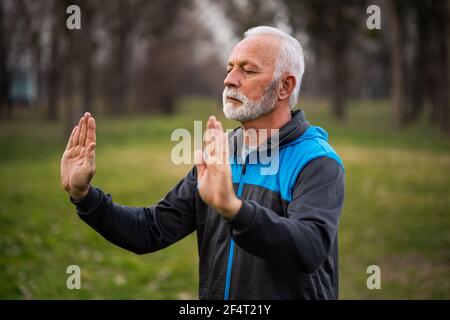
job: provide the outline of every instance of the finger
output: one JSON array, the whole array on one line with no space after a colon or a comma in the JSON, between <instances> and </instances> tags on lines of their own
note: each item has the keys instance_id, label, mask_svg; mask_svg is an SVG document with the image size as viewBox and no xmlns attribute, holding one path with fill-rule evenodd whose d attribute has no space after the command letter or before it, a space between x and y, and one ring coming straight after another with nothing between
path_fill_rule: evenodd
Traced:
<instances>
[{"instance_id":1,"label":"finger","mask_svg":"<svg viewBox=\"0 0 450 320\"><path fill-rule=\"evenodd\" d=\"M86 144L89 145L94 142L95 144L96 140L96 126L95 119L92 117L90 117L88 121L87 130L87 137Z\"/></svg>"},{"instance_id":2,"label":"finger","mask_svg":"<svg viewBox=\"0 0 450 320\"><path fill-rule=\"evenodd\" d=\"M76 127L78 127L73 140L73 146L77 146L79 143L81 127L83 121L83 117L82 117L79 122L78 126Z\"/></svg>"},{"instance_id":3,"label":"finger","mask_svg":"<svg viewBox=\"0 0 450 320\"><path fill-rule=\"evenodd\" d=\"M212 138L211 134L211 130L213 127L213 116L210 116L207 122L206 129L204 135L204 140L208 145L211 142Z\"/></svg>"},{"instance_id":4,"label":"finger","mask_svg":"<svg viewBox=\"0 0 450 320\"><path fill-rule=\"evenodd\" d=\"M88 125L88 121L90 117L90 113L86 112L84 115L81 129L80 136L79 144L82 146L86 146L87 130Z\"/></svg>"},{"instance_id":5,"label":"finger","mask_svg":"<svg viewBox=\"0 0 450 320\"><path fill-rule=\"evenodd\" d=\"M216 117L214 116L210 116L208 122L207 127L208 129L212 129L215 128Z\"/></svg>"},{"instance_id":6,"label":"finger","mask_svg":"<svg viewBox=\"0 0 450 320\"><path fill-rule=\"evenodd\" d=\"M215 143L215 156L217 159L217 163L220 164L226 164L229 162L228 155L229 154L228 149L228 139L227 134L223 133L220 135L216 136Z\"/></svg>"},{"instance_id":7,"label":"finger","mask_svg":"<svg viewBox=\"0 0 450 320\"><path fill-rule=\"evenodd\" d=\"M206 158L204 162L206 163L206 167L210 167L211 169L210 165L211 166L219 163L216 162L218 162L216 156L212 155L207 157Z\"/></svg>"},{"instance_id":8,"label":"finger","mask_svg":"<svg viewBox=\"0 0 450 320\"><path fill-rule=\"evenodd\" d=\"M212 128L212 139L216 140L217 139L222 139L222 137L224 133L223 127L220 121L215 120L214 126L215 126L213 130Z\"/></svg>"},{"instance_id":9,"label":"finger","mask_svg":"<svg viewBox=\"0 0 450 320\"><path fill-rule=\"evenodd\" d=\"M203 154L202 150L196 150L194 153L194 164L202 164L204 163Z\"/></svg>"},{"instance_id":10,"label":"finger","mask_svg":"<svg viewBox=\"0 0 450 320\"><path fill-rule=\"evenodd\" d=\"M222 143L224 133L223 128L221 122L216 120L215 117L212 120L213 125L212 123L213 128L209 129L211 138L211 142L215 143L215 147L212 151L212 155L218 157L218 161L223 164L225 159L222 155L224 146L223 141ZM222 160L223 157L223 162Z\"/></svg>"},{"instance_id":11,"label":"finger","mask_svg":"<svg viewBox=\"0 0 450 320\"><path fill-rule=\"evenodd\" d=\"M211 115L208 121L207 128L209 130L211 138L212 139L215 134L216 127L217 121L216 117Z\"/></svg>"},{"instance_id":12,"label":"finger","mask_svg":"<svg viewBox=\"0 0 450 320\"><path fill-rule=\"evenodd\" d=\"M216 129L220 131L222 134L224 131L223 126L220 120L219 122L217 119L216 124Z\"/></svg>"},{"instance_id":13,"label":"finger","mask_svg":"<svg viewBox=\"0 0 450 320\"><path fill-rule=\"evenodd\" d=\"M223 131L223 127L220 121L219 121L213 116L211 116L211 124L209 129L211 130L211 134L213 137L213 138L218 135L221 135L224 130Z\"/></svg>"},{"instance_id":14,"label":"finger","mask_svg":"<svg viewBox=\"0 0 450 320\"><path fill-rule=\"evenodd\" d=\"M221 135L221 133L218 129L214 128L210 128L205 131L205 140L206 142L205 147L213 143L214 143L217 138L217 137Z\"/></svg>"},{"instance_id":15,"label":"finger","mask_svg":"<svg viewBox=\"0 0 450 320\"><path fill-rule=\"evenodd\" d=\"M223 149L224 159L225 159L224 162L225 164L229 164L230 162L230 154L229 141L229 137L224 131L223 135L223 139L224 151Z\"/></svg>"},{"instance_id":16,"label":"finger","mask_svg":"<svg viewBox=\"0 0 450 320\"><path fill-rule=\"evenodd\" d=\"M206 164L204 160L203 153L201 150L197 150L194 154L194 160L196 165L197 171L197 179L199 184L199 179L201 179L203 175L206 168Z\"/></svg>"},{"instance_id":17,"label":"finger","mask_svg":"<svg viewBox=\"0 0 450 320\"><path fill-rule=\"evenodd\" d=\"M203 150L203 158L206 163L211 163L210 158L214 157L216 154L216 145L215 141L212 141L210 144L206 145L204 149Z\"/></svg>"},{"instance_id":18,"label":"finger","mask_svg":"<svg viewBox=\"0 0 450 320\"><path fill-rule=\"evenodd\" d=\"M88 147L85 156L85 164L87 164L91 166L92 168L95 164L95 153L96 145L95 143L91 143Z\"/></svg>"},{"instance_id":19,"label":"finger","mask_svg":"<svg viewBox=\"0 0 450 320\"><path fill-rule=\"evenodd\" d=\"M78 126L75 126L72 131L67 144L66 149L67 150L68 150L72 147L73 143L73 139L75 135L78 128Z\"/></svg>"}]
</instances>

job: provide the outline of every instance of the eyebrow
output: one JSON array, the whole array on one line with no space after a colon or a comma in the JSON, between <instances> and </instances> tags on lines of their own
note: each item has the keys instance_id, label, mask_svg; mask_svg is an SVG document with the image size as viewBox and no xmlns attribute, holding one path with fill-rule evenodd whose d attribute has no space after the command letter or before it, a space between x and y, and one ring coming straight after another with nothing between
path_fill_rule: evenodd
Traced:
<instances>
[{"instance_id":1,"label":"eyebrow","mask_svg":"<svg viewBox=\"0 0 450 320\"><path fill-rule=\"evenodd\" d=\"M235 63L234 63L231 61L230 60L227 64L227 66L234 66L236 64L242 67L246 65L257 68L259 70L261 70L261 68L255 63L248 60L241 60L243 61L238 61Z\"/></svg>"}]
</instances>

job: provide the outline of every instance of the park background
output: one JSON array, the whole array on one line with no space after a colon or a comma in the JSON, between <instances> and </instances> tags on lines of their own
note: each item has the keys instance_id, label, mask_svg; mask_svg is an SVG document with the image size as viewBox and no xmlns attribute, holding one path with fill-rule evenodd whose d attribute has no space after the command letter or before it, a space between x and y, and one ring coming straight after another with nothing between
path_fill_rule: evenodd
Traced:
<instances>
[{"instance_id":1,"label":"park background","mask_svg":"<svg viewBox=\"0 0 450 320\"><path fill-rule=\"evenodd\" d=\"M90 111L97 119L97 171L93 184L112 194L117 203L139 206L155 204L191 167L174 165L170 160L172 131L177 128L193 129L193 120L206 120L211 113L223 120L227 128L237 127L237 123L224 119L221 110L221 96L227 56L247 28L258 25L276 26L296 36L304 45L306 66L299 102L311 123L326 128L331 143L344 160L346 171L346 197L339 230L340 299L450 299L450 124L449 85L450 51L450 0L396 1L269 0L265 1L173 0L77 0L0 0L0 299L197 299L198 259L195 233L159 253L136 255L110 244L80 220L60 184L59 163L70 131L84 111ZM68 30L66 8L74 3L81 8L81 30ZM81 290L68 290L66 269L70 264L81 267ZM381 269L381 290L369 290L366 285L368 265L378 265ZM368 29L366 8L373 4L380 7L381 29Z\"/></svg>"}]
</instances>

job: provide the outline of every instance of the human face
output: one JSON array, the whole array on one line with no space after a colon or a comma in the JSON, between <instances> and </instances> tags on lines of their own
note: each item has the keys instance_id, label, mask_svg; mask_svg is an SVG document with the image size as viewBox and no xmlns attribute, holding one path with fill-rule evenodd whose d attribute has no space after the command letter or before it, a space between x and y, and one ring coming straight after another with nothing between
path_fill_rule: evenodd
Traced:
<instances>
[{"instance_id":1,"label":"human face","mask_svg":"<svg viewBox=\"0 0 450 320\"><path fill-rule=\"evenodd\" d=\"M264 35L255 35L244 39L234 48L230 56L227 67L227 71L228 75L224 81L225 88L223 94L223 110L227 118L243 122L255 119L262 115L271 111L275 106L278 100L278 84L279 80L273 77L279 52L280 40L276 37Z\"/></svg>"}]
</instances>

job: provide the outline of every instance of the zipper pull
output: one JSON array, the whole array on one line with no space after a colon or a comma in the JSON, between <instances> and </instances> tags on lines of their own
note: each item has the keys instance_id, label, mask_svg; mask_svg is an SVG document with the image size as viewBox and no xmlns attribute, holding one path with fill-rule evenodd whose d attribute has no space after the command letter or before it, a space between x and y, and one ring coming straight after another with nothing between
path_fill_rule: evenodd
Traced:
<instances>
[{"instance_id":1,"label":"zipper pull","mask_svg":"<svg viewBox=\"0 0 450 320\"><path fill-rule=\"evenodd\" d=\"M246 161L243 165L242 170L241 174L242 172L242 175L245 175L246 169L246 163L247 165Z\"/></svg>"}]
</instances>

